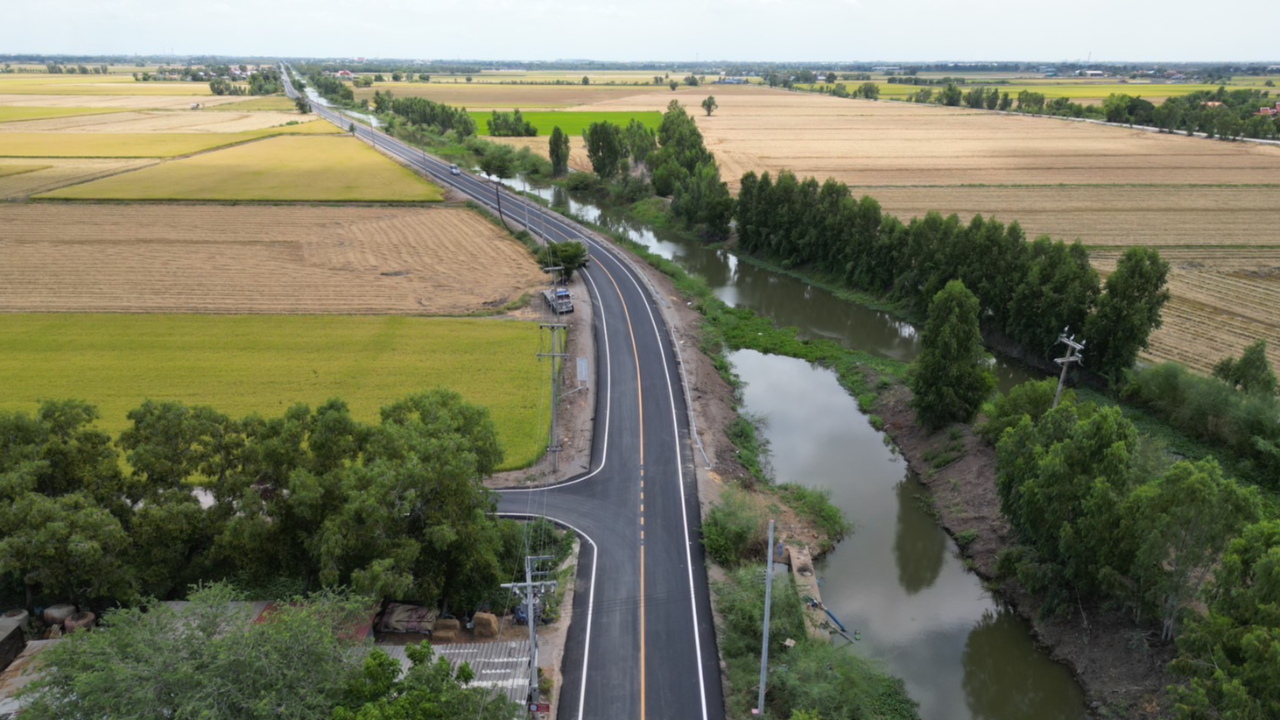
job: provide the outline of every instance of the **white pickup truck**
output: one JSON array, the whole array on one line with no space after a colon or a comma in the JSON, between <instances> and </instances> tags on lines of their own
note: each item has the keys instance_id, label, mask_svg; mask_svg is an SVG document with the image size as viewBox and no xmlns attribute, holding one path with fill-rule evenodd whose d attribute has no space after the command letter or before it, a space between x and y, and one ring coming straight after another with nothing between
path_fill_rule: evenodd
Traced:
<instances>
[{"instance_id":1,"label":"white pickup truck","mask_svg":"<svg viewBox=\"0 0 1280 720\"><path fill-rule=\"evenodd\" d=\"M573 305L570 294L567 288L557 287L552 290L547 290L543 291L544 300L554 313L559 314L563 314L570 313L574 311Z\"/></svg>"}]
</instances>

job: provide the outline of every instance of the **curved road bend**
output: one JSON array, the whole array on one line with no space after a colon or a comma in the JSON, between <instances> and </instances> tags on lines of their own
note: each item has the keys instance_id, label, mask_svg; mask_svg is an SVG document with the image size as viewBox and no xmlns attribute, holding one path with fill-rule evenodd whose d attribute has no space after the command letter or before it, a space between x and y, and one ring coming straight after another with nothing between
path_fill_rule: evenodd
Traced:
<instances>
[{"instance_id":1,"label":"curved road bend","mask_svg":"<svg viewBox=\"0 0 1280 720\"><path fill-rule=\"evenodd\" d=\"M565 657L559 717L563 720L711 720L725 717L703 552L699 538L699 506L680 374L662 316L640 279L607 243L579 225L509 192L504 199L504 209L539 215L549 240L585 240L594 262L583 272L594 306L599 391L595 416L591 471L546 489L501 492L498 510L505 514L541 515L568 524L588 539L578 567L574 610ZM442 184L450 186L492 210L496 208L494 185L466 173L451 176L448 164L357 122L356 135ZM353 122L316 103L314 112L344 129ZM285 75L289 97L298 95Z\"/></svg>"}]
</instances>

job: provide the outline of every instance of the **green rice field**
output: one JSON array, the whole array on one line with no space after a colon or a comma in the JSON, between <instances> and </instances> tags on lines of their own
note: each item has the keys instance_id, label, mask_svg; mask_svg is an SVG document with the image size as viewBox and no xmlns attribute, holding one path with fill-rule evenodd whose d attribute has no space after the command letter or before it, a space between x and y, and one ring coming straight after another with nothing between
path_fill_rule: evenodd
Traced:
<instances>
[{"instance_id":1,"label":"green rice field","mask_svg":"<svg viewBox=\"0 0 1280 720\"><path fill-rule=\"evenodd\" d=\"M61 314L0 314L0 411L34 412L43 399L79 399L96 405L102 414L98 427L115 436L127 426L126 413L148 399L207 405L236 418L252 414L276 417L298 402L316 406L333 397L344 399L357 419L376 423L380 408L408 394L444 386L489 409L506 456L501 469L522 468L535 462L545 450L548 422L548 366L538 364L539 328L537 323L481 319L351 316L268 316Z\"/></svg>"},{"instance_id":2,"label":"green rice field","mask_svg":"<svg viewBox=\"0 0 1280 720\"><path fill-rule=\"evenodd\" d=\"M549 137L557 125L569 136L580 136L592 123L608 121L624 128L633 119L656 131L662 120L662 112L620 112L522 111L523 118L537 128L539 137ZM479 134L489 135L487 122L492 116L491 111L474 111L469 113L476 122Z\"/></svg>"}]
</instances>

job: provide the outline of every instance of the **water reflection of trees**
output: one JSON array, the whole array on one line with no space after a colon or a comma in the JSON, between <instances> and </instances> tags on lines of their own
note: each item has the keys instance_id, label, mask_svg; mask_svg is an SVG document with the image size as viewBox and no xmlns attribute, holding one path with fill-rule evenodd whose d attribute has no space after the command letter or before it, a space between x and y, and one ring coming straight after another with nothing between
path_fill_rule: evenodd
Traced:
<instances>
[{"instance_id":1,"label":"water reflection of trees","mask_svg":"<svg viewBox=\"0 0 1280 720\"><path fill-rule=\"evenodd\" d=\"M918 503L917 493L923 491L917 483L904 481L897 485L898 513L897 530L893 549L896 561L900 586L909 594L913 595L930 586L937 580L945 560L946 546L946 536L936 525L934 519L924 512Z\"/></svg>"},{"instance_id":2,"label":"water reflection of trees","mask_svg":"<svg viewBox=\"0 0 1280 720\"><path fill-rule=\"evenodd\" d=\"M963 654L963 686L971 716L977 720L1020 720L1026 718L1049 720L1077 720L1085 717L1083 702L1073 680L1065 669L1048 658L1030 642L1027 630L1011 612L988 610L970 633Z\"/></svg>"}]
</instances>

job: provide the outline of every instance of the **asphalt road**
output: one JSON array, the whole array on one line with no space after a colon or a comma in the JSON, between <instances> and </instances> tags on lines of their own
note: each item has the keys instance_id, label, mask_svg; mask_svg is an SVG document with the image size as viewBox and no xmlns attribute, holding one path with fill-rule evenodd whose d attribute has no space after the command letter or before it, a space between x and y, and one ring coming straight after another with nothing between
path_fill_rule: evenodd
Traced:
<instances>
[{"instance_id":1,"label":"asphalt road","mask_svg":"<svg viewBox=\"0 0 1280 720\"><path fill-rule=\"evenodd\" d=\"M683 388L676 356L657 304L640 278L607 242L580 226L521 197L503 191L502 210L516 218L528 210L551 241L580 240L588 244L592 263L583 272L594 306L598 386L591 471L546 489L505 491L500 494L499 511L504 514L545 516L571 527L585 538L578 568L573 616L565 656L559 719L707 720L725 715L700 530L699 508ZM493 211L497 206L495 185L468 173L450 175L448 164L357 122L355 134L443 185L450 186ZM313 111L345 129L354 121L314 102Z\"/></svg>"}]
</instances>

